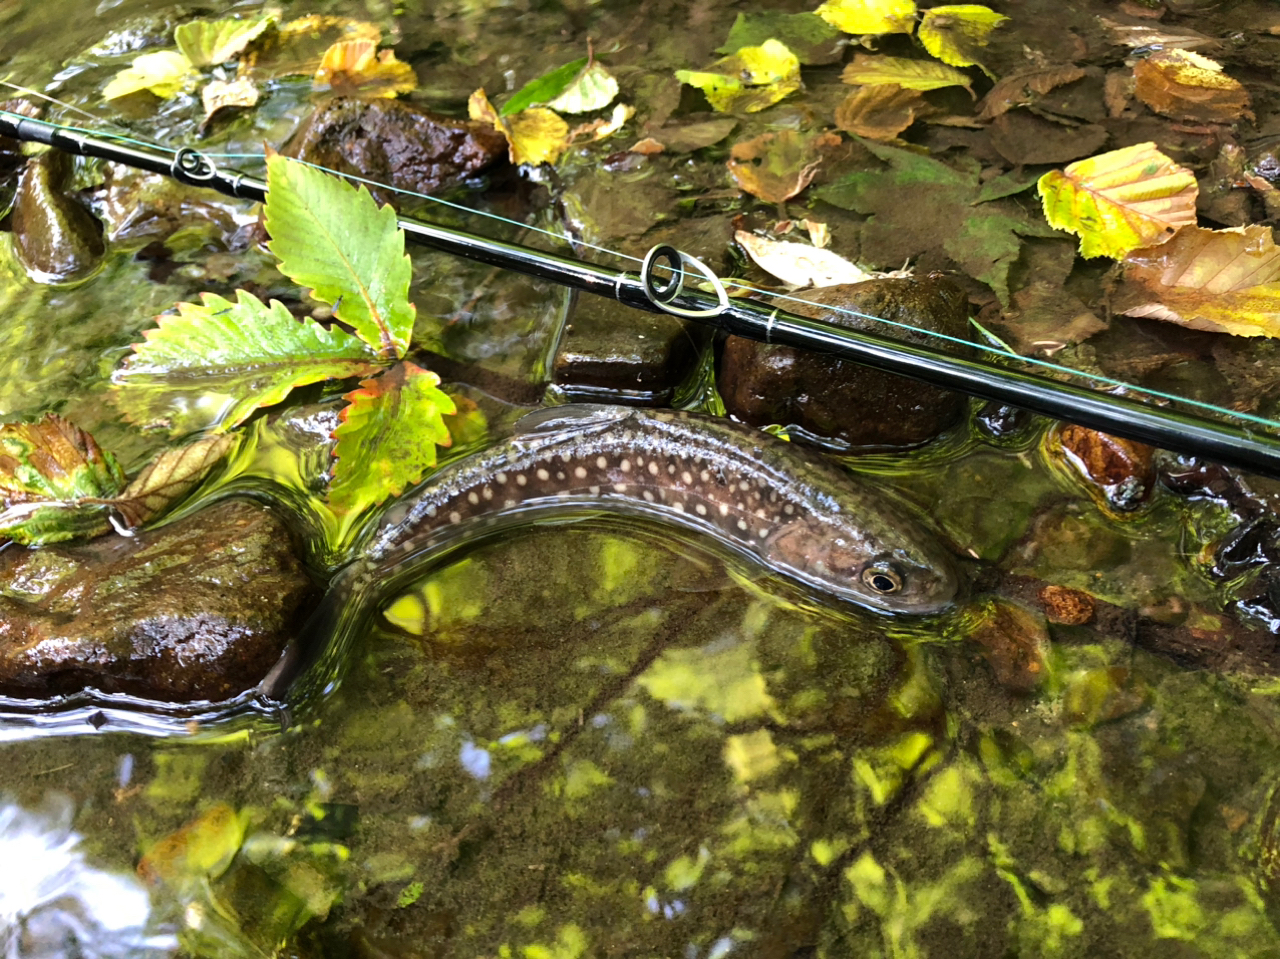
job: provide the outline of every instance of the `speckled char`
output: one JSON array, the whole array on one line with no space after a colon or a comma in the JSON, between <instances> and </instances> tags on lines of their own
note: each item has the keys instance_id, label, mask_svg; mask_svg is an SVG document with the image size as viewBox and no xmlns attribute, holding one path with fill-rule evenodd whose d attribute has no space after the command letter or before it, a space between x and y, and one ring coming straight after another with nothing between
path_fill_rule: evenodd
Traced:
<instances>
[{"instance_id":1,"label":"speckled char","mask_svg":"<svg viewBox=\"0 0 1280 959\"><path fill-rule=\"evenodd\" d=\"M948 554L901 508L830 463L771 436L722 419L687 413L580 404L539 411L524 418L509 441L445 467L385 514L357 565L343 578L352 589L397 576L411 562L485 526L517 522L536 510L588 508L630 512L704 532L771 568L824 591L882 611L924 613L944 608L954 597L957 583Z\"/></svg>"}]
</instances>

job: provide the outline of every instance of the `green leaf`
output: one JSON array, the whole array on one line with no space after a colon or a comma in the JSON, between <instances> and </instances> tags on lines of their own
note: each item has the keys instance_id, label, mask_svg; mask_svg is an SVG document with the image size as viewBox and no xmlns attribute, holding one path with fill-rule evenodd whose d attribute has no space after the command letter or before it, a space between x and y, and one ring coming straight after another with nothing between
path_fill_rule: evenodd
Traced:
<instances>
[{"instance_id":1,"label":"green leaf","mask_svg":"<svg viewBox=\"0 0 1280 959\"><path fill-rule=\"evenodd\" d=\"M548 108L562 113L575 114L591 112L608 106L617 95L619 88L616 79L599 62L593 62L582 71L561 94L547 104Z\"/></svg>"},{"instance_id":2,"label":"green leaf","mask_svg":"<svg viewBox=\"0 0 1280 959\"><path fill-rule=\"evenodd\" d=\"M376 368L378 359L364 343L339 329L328 330L314 321L299 321L277 300L268 306L242 289L235 303L214 294L202 294L202 304L179 303L177 316L160 316L158 326L144 332L145 342L134 345L134 353L113 376L116 403L133 422L146 426L165 426L177 434L214 425L227 429L245 420L256 408L280 402L293 387L328 379L364 375Z\"/></svg>"},{"instance_id":3,"label":"green leaf","mask_svg":"<svg viewBox=\"0 0 1280 959\"><path fill-rule=\"evenodd\" d=\"M335 431L336 444L334 452L337 462L327 498L334 513L354 515L416 483L437 462L436 445L447 446L452 442L442 416L456 412L454 400L438 389L439 376L406 361L378 377L366 380L345 397L351 404L342 411L342 421Z\"/></svg>"},{"instance_id":4,"label":"green leaf","mask_svg":"<svg viewBox=\"0 0 1280 959\"><path fill-rule=\"evenodd\" d=\"M174 38L181 53L196 67L209 67L219 65L238 56L249 44L263 33L274 21L271 17L255 19L198 20L182 24L175 29Z\"/></svg>"},{"instance_id":5,"label":"green leaf","mask_svg":"<svg viewBox=\"0 0 1280 959\"><path fill-rule=\"evenodd\" d=\"M309 288L316 299L334 307L334 315L388 361L402 358L407 350L416 311L408 296L412 267L394 209L379 206L362 185L358 190L346 182L293 159L276 154L268 159L268 195L265 205L265 222L272 239L267 246L278 257L280 270L296 282Z\"/></svg>"},{"instance_id":6,"label":"green leaf","mask_svg":"<svg viewBox=\"0 0 1280 959\"><path fill-rule=\"evenodd\" d=\"M146 90L164 99L171 99L194 88L200 76L185 56L179 52L166 50L141 55L133 60L131 66L118 72L103 90L104 100L116 99Z\"/></svg>"},{"instance_id":7,"label":"green leaf","mask_svg":"<svg viewBox=\"0 0 1280 959\"><path fill-rule=\"evenodd\" d=\"M499 110L499 117L510 116L532 106L547 103L559 96L570 86L590 60L584 56L527 83L510 98Z\"/></svg>"},{"instance_id":8,"label":"green leaf","mask_svg":"<svg viewBox=\"0 0 1280 959\"><path fill-rule=\"evenodd\" d=\"M833 63L840 59L845 47L838 42L845 36L840 30L813 13L788 14L776 11L765 11L758 13L739 13L724 44L715 52L723 54L732 54L744 47L761 45L770 38L776 38L786 45L797 57L802 65L815 65Z\"/></svg>"}]
</instances>

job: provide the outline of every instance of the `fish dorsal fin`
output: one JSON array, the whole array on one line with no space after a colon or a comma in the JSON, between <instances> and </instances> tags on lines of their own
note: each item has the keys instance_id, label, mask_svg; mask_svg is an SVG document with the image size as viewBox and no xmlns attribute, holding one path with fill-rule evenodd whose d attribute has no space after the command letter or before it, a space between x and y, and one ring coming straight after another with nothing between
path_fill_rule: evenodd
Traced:
<instances>
[{"instance_id":1,"label":"fish dorsal fin","mask_svg":"<svg viewBox=\"0 0 1280 959\"><path fill-rule=\"evenodd\" d=\"M548 435L566 432L580 432L606 428L632 414L633 410L629 407L600 404L573 404L539 409L527 414L519 419L514 426L514 436L521 437Z\"/></svg>"}]
</instances>

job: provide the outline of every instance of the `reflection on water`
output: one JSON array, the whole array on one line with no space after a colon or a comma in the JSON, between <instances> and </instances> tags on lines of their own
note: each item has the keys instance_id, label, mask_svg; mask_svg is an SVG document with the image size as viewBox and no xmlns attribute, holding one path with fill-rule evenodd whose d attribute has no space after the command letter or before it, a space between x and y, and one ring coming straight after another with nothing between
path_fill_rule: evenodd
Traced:
<instances>
[{"instance_id":1,"label":"reflection on water","mask_svg":"<svg viewBox=\"0 0 1280 959\"><path fill-rule=\"evenodd\" d=\"M90 865L81 846L82 837L71 829L73 805L66 797L51 793L41 810L30 811L6 798L0 798L0 926L0 953L6 959L59 959L63 957L146 957L170 954L177 945L173 935L148 933L151 905L146 891L134 875L110 873Z\"/></svg>"}]
</instances>

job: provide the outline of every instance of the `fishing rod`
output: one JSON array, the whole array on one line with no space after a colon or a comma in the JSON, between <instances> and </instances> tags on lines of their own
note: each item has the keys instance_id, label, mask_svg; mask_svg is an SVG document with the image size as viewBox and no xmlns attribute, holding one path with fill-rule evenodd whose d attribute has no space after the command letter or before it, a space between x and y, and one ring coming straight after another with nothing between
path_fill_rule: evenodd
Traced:
<instances>
[{"instance_id":1,"label":"fishing rod","mask_svg":"<svg viewBox=\"0 0 1280 959\"><path fill-rule=\"evenodd\" d=\"M885 335L834 326L753 301L730 299L721 280L700 261L666 244L650 249L639 271L606 269L579 259L493 239L402 216L398 225L414 243L614 300L631 308L677 316L752 340L818 352L924 382L1181 453L1280 478L1280 438L1249 425L1235 426L973 359L964 358L933 347L909 344ZM242 199L263 202L268 191L265 180L221 169L206 154L189 147L167 154L156 148L132 145L0 110L0 134L21 141L41 143L72 154L109 160ZM698 272L712 286L713 294L684 287L687 272ZM1260 418L1223 411L1264 428L1273 425ZM1217 410L1212 405L1170 396L1190 404ZM1127 386L1119 381L1103 380L1113 386Z\"/></svg>"}]
</instances>

